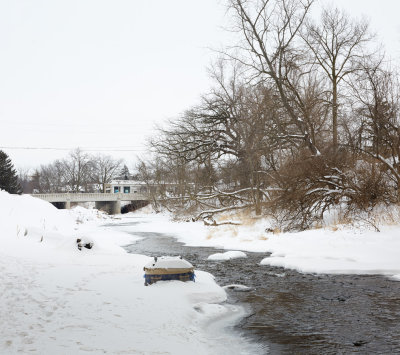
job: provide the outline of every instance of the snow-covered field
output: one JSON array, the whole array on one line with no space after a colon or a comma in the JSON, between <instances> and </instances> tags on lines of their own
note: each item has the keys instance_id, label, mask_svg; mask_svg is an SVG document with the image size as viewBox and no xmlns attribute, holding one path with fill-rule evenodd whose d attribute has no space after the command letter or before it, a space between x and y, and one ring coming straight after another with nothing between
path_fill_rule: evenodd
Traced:
<instances>
[{"instance_id":1,"label":"snow-covered field","mask_svg":"<svg viewBox=\"0 0 400 355\"><path fill-rule=\"evenodd\" d=\"M27 196L16 196L0 191L0 286L0 354L30 353L35 354L202 354L238 354L255 353L250 346L225 328L227 324L232 324L243 316L243 309L223 304L226 298L225 290L215 283L212 275L196 270L196 282L183 283L178 281L160 282L148 287L143 286L143 266L151 259L147 256L128 254L119 246L135 240L131 235L98 227L103 222L111 222L108 217L95 211L78 208L68 211L58 210L46 202ZM78 250L76 241L79 237L85 243L93 242L93 248Z\"/></svg>"}]
</instances>

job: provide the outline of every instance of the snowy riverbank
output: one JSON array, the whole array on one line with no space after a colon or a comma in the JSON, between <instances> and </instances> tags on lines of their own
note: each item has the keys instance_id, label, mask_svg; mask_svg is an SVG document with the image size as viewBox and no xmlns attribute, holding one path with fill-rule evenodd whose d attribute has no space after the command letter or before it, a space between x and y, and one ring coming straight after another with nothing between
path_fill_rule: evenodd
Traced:
<instances>
[{"instance_id":1,"label":"snowy riverbank","mask_svg":"<svg viewBox=\"0 0 400 355\"><path fill-rule=\"evenodd\" d=\"M214 282L212 275L196 270L196 283L175 281L158 283L149 287L143 287L143 266L150 260L147 256L128 254L119 246L134 241L134 237L123 232L113 231L109 228L100 228L100 224L109 221L107 216L80 208L69 211L58 210L48 203L26 196L12 196L0 190L0 214L2 221L0 225L0 283L2 290L0 297L0 353L67 354L91 353L134 354L244 354L248 351L240 339L225 331L225 326L238 320L243 316L241 309L223 304L226 299L226 292ZM76 243L77 238L94 243L94 248L78 250Z\"/></svg>"},{"instance_id":2,"label":"snowy riverbank","mask_svg":"<svg viewBox=\"0 0 400 355\"><path fill-rule=\"evenodd\" d=\"M132 214L138 221L137 230L142 231L152 230L162 232L166 230L180 241L190 246L209 246L233 251L235 250L271 253L269 257L260 260L260 264L289 268L308 273L379 274L400 278L400 224L380 224L380 232L375 231L371 226L338 225L301 232L293 233L272 233L265 230L269 222L265 219L258 219L248 220L242 225L205 226L200 222L172 222L168 215L158 214L137 214Z\"/></svg>"},{"instance_id":3,"label":"snowy riverbank","mask_svg":"<svg viewBox=\"0 0 400 355\"><path fill-rule=\"evenodd\" d=\"M166 233L191 246L209 246L235 251L272 252L270 257L260 258L260 268L264 264L286 267L305 272L328 273L359 273L380 274L400 277L400 261L398 257L400 228L396 224L380 226L380 233L367 229L345 226L327 227L299 233L272 233L264 231L268 222L264 219L250 219L242 226L232 225L208 227L199 222L174 222L166 215L153 213L151 209L112 218L96 211L78 207L72 210L58 210L46 202L27 196L12 196L0 190L0 283L2 290L0 297L0 353L69 354L89 353L176 354L254 354L254 348L226 329L226 325L232 325L243 316L243 309L225 304L226 296L225 290L216 284L211 274L196 270L196 283L165 282L143 287L143 267L149 260L148 256L129 254L120 246L133 243L141 237L141 232ZM210 255L209 263L247 256L239 252ZM93 248L78 250L76 239L95 244Z\"/></svg>"}]
</instances>

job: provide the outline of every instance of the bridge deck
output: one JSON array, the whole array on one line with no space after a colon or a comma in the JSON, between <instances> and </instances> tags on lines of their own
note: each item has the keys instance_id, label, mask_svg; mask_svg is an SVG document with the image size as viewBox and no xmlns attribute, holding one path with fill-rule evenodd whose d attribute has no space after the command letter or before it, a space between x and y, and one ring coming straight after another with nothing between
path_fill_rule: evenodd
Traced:
<instances>
[{"instance_id":1,"label":"bridge deck","mask_svg":"<svg viewBox=\"0 0 400 355\"><path fill-rule=\"evenodd\" d=\"M139 193L52 193L48 194L32 194L31 196L50 202L91 202L126 201L145 201L149 199L147 195Z\"/></svg>"}]
</instances>

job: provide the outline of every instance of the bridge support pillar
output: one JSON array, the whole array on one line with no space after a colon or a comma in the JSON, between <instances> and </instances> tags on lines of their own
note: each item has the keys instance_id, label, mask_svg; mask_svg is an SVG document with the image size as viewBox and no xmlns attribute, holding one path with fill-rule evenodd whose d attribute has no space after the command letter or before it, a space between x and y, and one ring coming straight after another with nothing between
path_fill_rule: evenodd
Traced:
<instances>
[{"instance_id":1,"label":"bridge support pillar","mask_svg":"<svg viewBox=\"0 0 400 355\"><path fill-rule=\"evenodd\" d=\"M71 209L71 203L68 199L65 203L65 209Z\"/></svg>"},{"instance_id":2,"label":"bridge support pillar","mask_svg":"<svg viewBox=\"0 0 400 355\"><path fill-rule=\"evenodd\" d=\"M109 214L120 214L121 212L121 201L119 200L115 201L101 201L95 202L95 208L106 212Z\"/></svg>"},{"instance_id":3,"label":"bridge support pillar","mask_svg":"<svg viewBox=\"0 0 400 355\"><path fill-rule=\"evenodd\" d=\"M112 209L111 214L121 214L121 202L122 201L118 200L112 203Z\"/></svg>"},{"instance_id":4,"label":"bridge support pillar","mask_svg":"<svg viewBox=\"0 0 400 355\"><path fill-rule=\"evenodd\" d=\"M111 212L110 207L110 202L98 201L96 201L95 204L95 208L99 210L104 211L108 213L110 213Z\"/></svg>"}]
</instances>

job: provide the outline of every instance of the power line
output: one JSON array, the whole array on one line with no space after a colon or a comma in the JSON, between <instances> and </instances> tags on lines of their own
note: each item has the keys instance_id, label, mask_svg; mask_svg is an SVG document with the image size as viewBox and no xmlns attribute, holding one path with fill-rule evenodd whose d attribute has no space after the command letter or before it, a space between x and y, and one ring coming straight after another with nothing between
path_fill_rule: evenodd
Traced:
<instances>
[{"instance_id":1,"label":"power line","mask_svg":"<svg viewBox=\"0 0 400 355\"><path fill-rule=\"evenodd\" d=\"M101 152L113 151L111 152L142 152L149 151L146 149L138 149L138 147L79 147L79 148L84 151ZM25 150L42 150L65 151L71 151L75 149L73 148L51 147L26 147L28 146L22 147L23 146L16 147L4 146L0 146L0 149L4 149Z\"/></svg>"}]
</instances>

